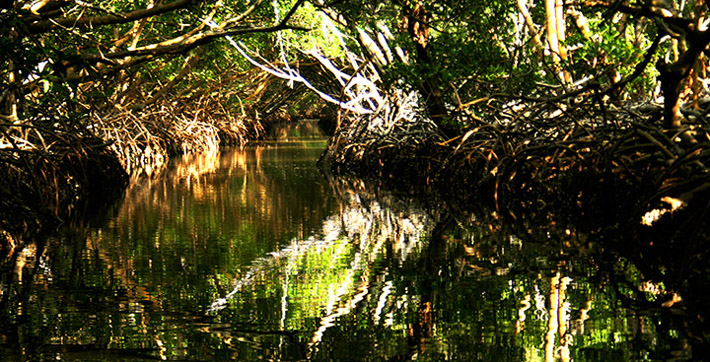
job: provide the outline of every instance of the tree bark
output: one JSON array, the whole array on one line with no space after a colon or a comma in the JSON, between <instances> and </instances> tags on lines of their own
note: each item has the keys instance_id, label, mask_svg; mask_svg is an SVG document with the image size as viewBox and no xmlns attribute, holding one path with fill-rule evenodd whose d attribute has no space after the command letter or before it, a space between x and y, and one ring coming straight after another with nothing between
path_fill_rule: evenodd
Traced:
<instances>
[{"instance_id":1,"label":"tree bark","mask_svg":"<svg viewBox=\"0 0 710 362\"><path fill-rule=\"evenodd\" d=\"M545 0L546 21L547 39L548 46L552 55L553 60L555 63L559 63L560 59L558 31L557 24L557 19L555 7L556 0Z\"/></svg>"},{"instance_id":2,"label":"tree bark","mask_svg":"<svg viewBox=\"0 0 710 362\"><path fill-rule=\"evenodd\" d=\"M517 0L517 4L520 11L525 21L529 33L533 40L533 44L535 48L539 53L541 57L544 56L544 45L543 45L537 30L537 27L533 21L525 0Z\"/></svg>"}]
</instances>

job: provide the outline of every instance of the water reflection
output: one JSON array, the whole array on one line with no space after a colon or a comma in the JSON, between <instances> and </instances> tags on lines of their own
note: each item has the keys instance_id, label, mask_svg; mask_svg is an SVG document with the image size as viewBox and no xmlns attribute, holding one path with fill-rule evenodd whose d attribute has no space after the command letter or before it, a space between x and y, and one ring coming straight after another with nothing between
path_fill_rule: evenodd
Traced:
<instances>
[{"instance_id":1,"label":"water reflection","mask_svg":"<svg viewBox=\"0 0 710 362\"><path fill-rule=\"evenodd\" d=\"M652 360L686 356L685 338L670 324L666 312L629 304L655 294L666 299L661 286L647 282L631 263L599 253L585 234L540 227L521 233L519 226L506 225L491 215L452 215L421 205L415 198L396 197L361 181L342 178L326 181L314 167L324 142L304 144L291 142L184 158L158 177L133 186L105 221L73 228L45 245L31 245L4 264L1 281L0 354L8 361L37 360L126 361L152 360L401 361L571 361Z\"/></svg>"}]
</instances>

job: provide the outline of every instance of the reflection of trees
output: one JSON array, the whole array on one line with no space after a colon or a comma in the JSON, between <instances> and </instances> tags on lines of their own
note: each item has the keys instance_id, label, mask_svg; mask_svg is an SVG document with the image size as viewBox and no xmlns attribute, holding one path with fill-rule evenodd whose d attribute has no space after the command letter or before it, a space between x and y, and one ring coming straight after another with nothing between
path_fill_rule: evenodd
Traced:
<instances>
[{"instance_id":1,"label":"reflection of trees","mask_svg":"<svg viewBox=\"0 0 710 362\"><path fill-rule=\"evenodd\" d=\"M582 356L585 350L605 346L600 352L634 358L639 353L632 347L638 331L632 326L639 320L636 315L618 311L615 294L595 286L592 276L598 267L588 255L567 255L562 246L543 245L514 237L505 226L491 224L491 220L471 218L462 230L452 217L441 221L408 202L383 193L373 193L359 180L340 180L332 183L340 200L340 213L329 218L318 238L299 241L271 255L254 262L246 277L236 281L237 288L216 303L213 312L235 315L248 312L230 305L231 297L237 301L270 283L264 274L272 275L281 287L281 316L301 315L316 319L314 324L290 321L280 326L308 330L306 358L314 360L342 359L362 352L362 360L385 358L408 360L416 356L423 360L441 360L450 355L462 360L523 360L529 358L566 361ZM574 243L573 233L559 245ZM322 291L314 294L303 294L306 288ZM589 314L594 304L595 318L591 325ZM651 337L656 330L645 330L642 334ZM365 352L355 345L371 346ZM583 269L569 265L589 265Z\"/></svg>"},{"instance_id":2,"label":"reflection of trees","mask_svg":"<svg viewBox=\"0 0 710 362\"><path fill-rule=\"evenodd\" d=\"M320 319L320 325L312 337L309 349L311 356L317 355L325 333L327 329L336 326L335 321L357 309L359 313L365 312L371 322L393 323L392 298L392 283L389 279L390 267L389 262L383 266L377 266L378 262L386 260L402 262L421 249L425 234L431 231L432 218L422 210L412 206L396 209L388 204L397 200L386 197L378 197L366 191L358 181L342 180L333 182L333 186L339 196L341 203L339 216L343 226L343 232L352 243L358 246L358 259L362 257L364 261L352 269L357 268L358 281L354 293L349 294L349 298L340 298L329 303L326 308L327 314ZM358 306L363 301L368 305Z\"/></svg>"},{"instance_id":3,"label":"reflection of trees","mask_svg":"<svg viewBox=\"0 0 710 362\"><path fill-rule=\"evenodd\" d=\"M628 262L621 269L624 279L617 281L620 262L608 262L574 231L531 227L521 237L494 216L440 215L438 209L428 213L414 201L379 190L362 181L343 178L332 180L330 186L337 196L337 206L309 210L307 205L330 202L304 191L300 201L287 196L300 176L310 188L327 186L308 181L312 168L301 175L297 164L285 170L269 164L283 156L292 162L308 155L304 153L281 154L265 147L245 152L237 150L231 158L207 157L176 164L168 171L172 181L154 179L152 191L137 186L130 193L109 226L66 238L83 238L87 243L64 243L43 253L40 248L19 252L8 274L32 287L23 289L7 279L3 280L3 313L16 313L19 304L34 322L27 330L14 330L15 340L29 336L49 345L118 350L166 359L208 357L285 360L405 360L455 360L517 361L528 360L633 360L663 350L676 340L653 308L642 308L650 290L661 298L671 298L659 285L650 283ZM46 296L43 285L60 293ZM70 314L60 303L78 312ZM633 310L624 306L636 300ZM249 216L243 205L252 205Z\"/></svg>"},{"instance_id":4,"label":"reflection of trees","mask_svg":"<svg viewBox=\"0 0 710 362\"><path fill-rule=\"evenodd\" d=\"M233 282L234 289L211 304L210 311L217 312L226 308L232 298L237 298L239 293L249 293L249 287L259 288L258 281L263 282L263 275L271 273L276 269L283 291L282 315L309 315L317 320L308 340L307 359L320 359L319 352L324 338L331 329L338 328L338 320L364 308L371 309L370 317L382 324L393 324L392 297L392 281L388 280L389 266L377 267L378 263L388 259L403 261L419 250L423 237L431 225L430 217L420 210L411 207L405 212L396 212L371 195L350 189L345 185L336 185L340 200L340 210L338 214L326 219L319 237L299 240L266 257L255 260L243 278ZM304 294L304 288L321 290L318 294ZM398 296L400 302L407 303L407 296ZM328 258L318 258L318 254L327 254ZM373 309L369 304L373 300L377 302ZM380 288L381 281L385 282L384 287Z\"/></svg>"},{"instance_id":5,"label":"reflection of trees","mask_svg":"<svg viewBox=\"0 0 710 362\"><path fill-rule=\"evenodd\" d=\"M567 334L567 330L569 306L566 295L567 286L569 279L561 276L558 271L550 280L549 309L547 326L548 328L545 338L545 361L550 362L554 361L555 352L559 353L560 360L564 362L569 362L570 358L569 353L569 346L572 342L572 336ZM555 348L558 342L560 348Z\"/></svg>"},{"instance_id":6,"label":"reflection of trees","mask_svg":"<svg viewBox=\"0 0 710 362\"><path fill-rule=\"evenodd\" d=\"M321 187L315 180L320 177L298 168L317 157L319 150L313 149L292 150L287 152L261 147L216 154L205 154L186 157L186 161L176 163L165 176L151 181L151 187L137 187L130 190L122 208L124 215L118 217L116 227L124 229L129 225L121 220L134 223L133 232L141 235L194 234L195 230L205 230L226 237L233 237L239 230L229 230L230 224L248 228L259 238L269 243L264 250L272 249L279 240L284 241L293 236L306 238L325 216L323 208L318 206L328 204ZM205 241L210 235L204 235L194 239ZM293 157L297 158L294 165L284 163L294 161ZM159 230L148 230L152 227Z\"/></svg>"},{"instance_id":7,"label":"reflection of trees","mask_svg":"<svg viewBox=\"0 0 710 362\"><path fill-rule=\"evenodd\" d=\"M271 131L271 137L280 141L291 141L295 140L301 142L306 139L317 140L323 140L323 135L318 123L319 119L305 119L293 122L288 126L276 126Z\"/></svg>"},{"instance_id":8,"label":"reflection of trees","mask_svg":"<svg viewBox=\"0 0 710 362\"><path fill-rule=\"evenodd\" d=\"M328 211L330 202L320 185L313 180L319 176L298 167L315 162L319 149L297 148L289 150L256 147L217 154L191 155L173 165L161 178L150 180L151 186L131 188L118 214L110 226L93 236L102 250L122 249L104 254L107 264L116 266L118 274L123 266L129 265L132 273L149 278L152 284L166 283L164 296L213 288L220 278L232 278L240 273L238 267L277 248L292 238L302 240L316 228ZM134 276L126 281L130 285L138 284ZM216 280L203 278L216 273ZM209 295L204 295L201 301L206 301Z\"/></svg>"},{"instance_id":9,"label":"reflection of trees","mask_svg":"<svg viewBox=\"0 0 710 362\"><path fill-rule=\"evenodd\" d=\"M171 351L168 357L197 351L198 347L182 347L181 339L199 339L202 333L189 328L186 332L164 331L165 326L194 323L204 317L202 307L207 303L220 281L239 273L239 266L276 248L290 239L310 235L329 211L332 202L323 190L328 186L316 181L320 176L312 171L320 150L311 148L275 149L258 147L219 154L194 155L174 164L160 177L146 180L128 190L123 204L112 210L114 217L111 223L99 229L82 228L65 237L42 256L44 269L31 273L28 261L39 259L34 254L22 259L13 259L3 274L2 287L3 313L19 313L19 304L35 323L16 334L30 336L43 335L33 343L67 344L70 348L88 343L84 350L114 348L127 351L138 348L149 354ZM35 284L42 279L50 286L49 291L44 291ZM73 343L66 335L79 335ZM24 273L11 271L17 264ZM26 282L21 285L17 280L18 275ZM88 313L95 317L82 318ZM51 329L43 328L49 322Z\"/></svg>"},{"instance_id":10,"label":"reflection of trees","mask_svg":"<svg viewBox=\"0 0 710 362\"><path fill-rule=\"evenodd\" d=\"M352 312L334 314L335 318L324 318L330 332L318 332L319 341L312 355L318 359L338 359L342 350L353 351L352 343L368 343L367 335L374 346L386 339L391 347L369 351L372 357L386 355L393 359L408 360L414 356L421 360L474 360L587 360L605 356L632 360L664 349L673 338L661 329L636 327L653 325L660 316L651 310L640 313L634 309L619 308L623 298L601 280L618 272L598 263L599 257L589 246L586 237L578 237L575 231L535 227L519 237L497 218L461 216L440 219L413 208L411 202L380 193L376 196L358 180L341 180L336 187L341 198L341 215L358 214L358 217L343 217L347 225L357 225L347 220L375 220L383 226L373 233L365 226L348 236L356 244L364 234L374 252L367 257L373 261L361 275L357 291L350 295L357 306L343 302ZM418 217L425 221L419 229L415 243L397 243L408 221ZM410 250L399 255L394 250ZM396 331L404 331L405 339ZM636 288L643 279L636 279ZM350 335L359 336L356 342Z\"/></svg>"}]
</instances>

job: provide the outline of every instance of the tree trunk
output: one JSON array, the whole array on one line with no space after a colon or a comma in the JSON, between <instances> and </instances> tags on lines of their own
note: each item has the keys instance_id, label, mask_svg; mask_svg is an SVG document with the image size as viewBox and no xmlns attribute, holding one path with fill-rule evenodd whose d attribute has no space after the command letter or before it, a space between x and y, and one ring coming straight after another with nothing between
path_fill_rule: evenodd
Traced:
<instances>
[{"instance_id":1,"label":"tree trunk","mask_svg":"<svg viewBox=\"0 0 710 362\"><path fill-rule=\"evenodd\" d=\"M5 95L5 99L2 106L2 114L0 114L10 120L17 121L18 117L18 97L16 97L17 91L19 87L16 80L16 75L13 62L11 59L8 63L8 72L6 78L7 84L9 89Z\"/></svg>"},{"instance_id":2,"label":"tree trunk","mask_svg":"<svg viewBox=\"0 0 710 362\"><path fill-rule=\"evenodd\" d=\"M553 62L558 66L562 61L567 59L567 50L564 44L566 37L566 27L562 0L545 0L546 22L547 40L550 51L552 55ZM571 76L568 71L559 70L559 77L563 82L568 83L571 81Z\"/></svg>"},{"instance_id":3,"label":"tree trunk","mask_svg":"<svg viewBox=\"0 0 710 362\"><path fill-rule=\"evenodd\" d=\"M428 39L427 13L422 4L417 4L412 11L407 10L406 19L407 31L415 45L417 65L423 68L430 68L434 66L427 45ZM441 80L434 75L430 71L426 71L427 74L421 74L422 80L420 88L429 116L440 126L447 113L441 89Z\"/></svg>"},{"instance_id":4,"label":"tree trunk","mask_svg":"<svg viewBox=\"0 0 710 362\"><path fill-rule=\"evenodd\" d=\"M559 40L557 32L558 30L556 23L557 18L556 14L555 7L556 0L545 0L546 19L547 41L554 62L558 63L560 59L559 44Z\"/></svg>"},{"instance_id":5,"label":"tree trunk","mask_svg":"<svg viewBox=\"0 0 710 362\"><path fill-rule=\"evenodd\" d=\"M518 9L519 9L525 21L529 34L532 38L534 47L539 53L542 58L544 55L544 47L541 40L538 32L537 27L533 21L525 0L517 0Z\"/></svg>"},{"instance_id":6,"label":"tree trunk","mask_svg":"<svg viewBox=\"0 0 710 362\"><path fill-rule=\"evenodd\" d=\"M562 0L555 0L555 22L556 30L558 41L558 51L561 59L566 61L567 57L567 51L565 43L566 39L566 23L564 14L564 10Z\"/></svg>"},{"instance_id":7,"label":"tree trunk","mask_svg":"<svg viewBox=\"0 0 710 362\"><path fill-rule=\"evenodd\" d=\"M689 72L689 66L687 70L682 68L674 68L672 64L658 63L657 68L660 73L659 78L661 82L661 87L664 98L664 127L667 129L677 128L681 126L680 101L680 95L683 89L683 84Z\"/></svg>"}]
</instances>

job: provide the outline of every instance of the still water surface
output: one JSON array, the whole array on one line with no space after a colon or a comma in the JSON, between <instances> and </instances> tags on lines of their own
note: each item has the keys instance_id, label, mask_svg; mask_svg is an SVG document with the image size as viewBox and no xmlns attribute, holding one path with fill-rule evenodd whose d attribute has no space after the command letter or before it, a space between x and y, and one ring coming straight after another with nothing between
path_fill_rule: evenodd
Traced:
<instances>
[{"instance_id":1,"label":"still water surface","mask_svg":"<svg viewBox=\"0 0 710 362\"><path fill-rule=\"evenodd\" d=\"M87 222L77 222L45 246L30 246L3 275L0 327L0 360L17 361L229 361L445 361L610 361L667 359L683 346L658 315L628 308L628 299L644 282L632 267L612 263L613 272L604 272L605 262L595 253L582 247L568 248L583 238L571 230L528 230L525 237L516 236L516 228L496 223L492 217L450 216L435 207L420 207L416 199L397 197L353 179L325 179L315 165L326 143L322 138L287 142L282 141L214 154L190 156L174 162L160 175L131 185L122 200Z\"/></svg>"}]
</instances>

